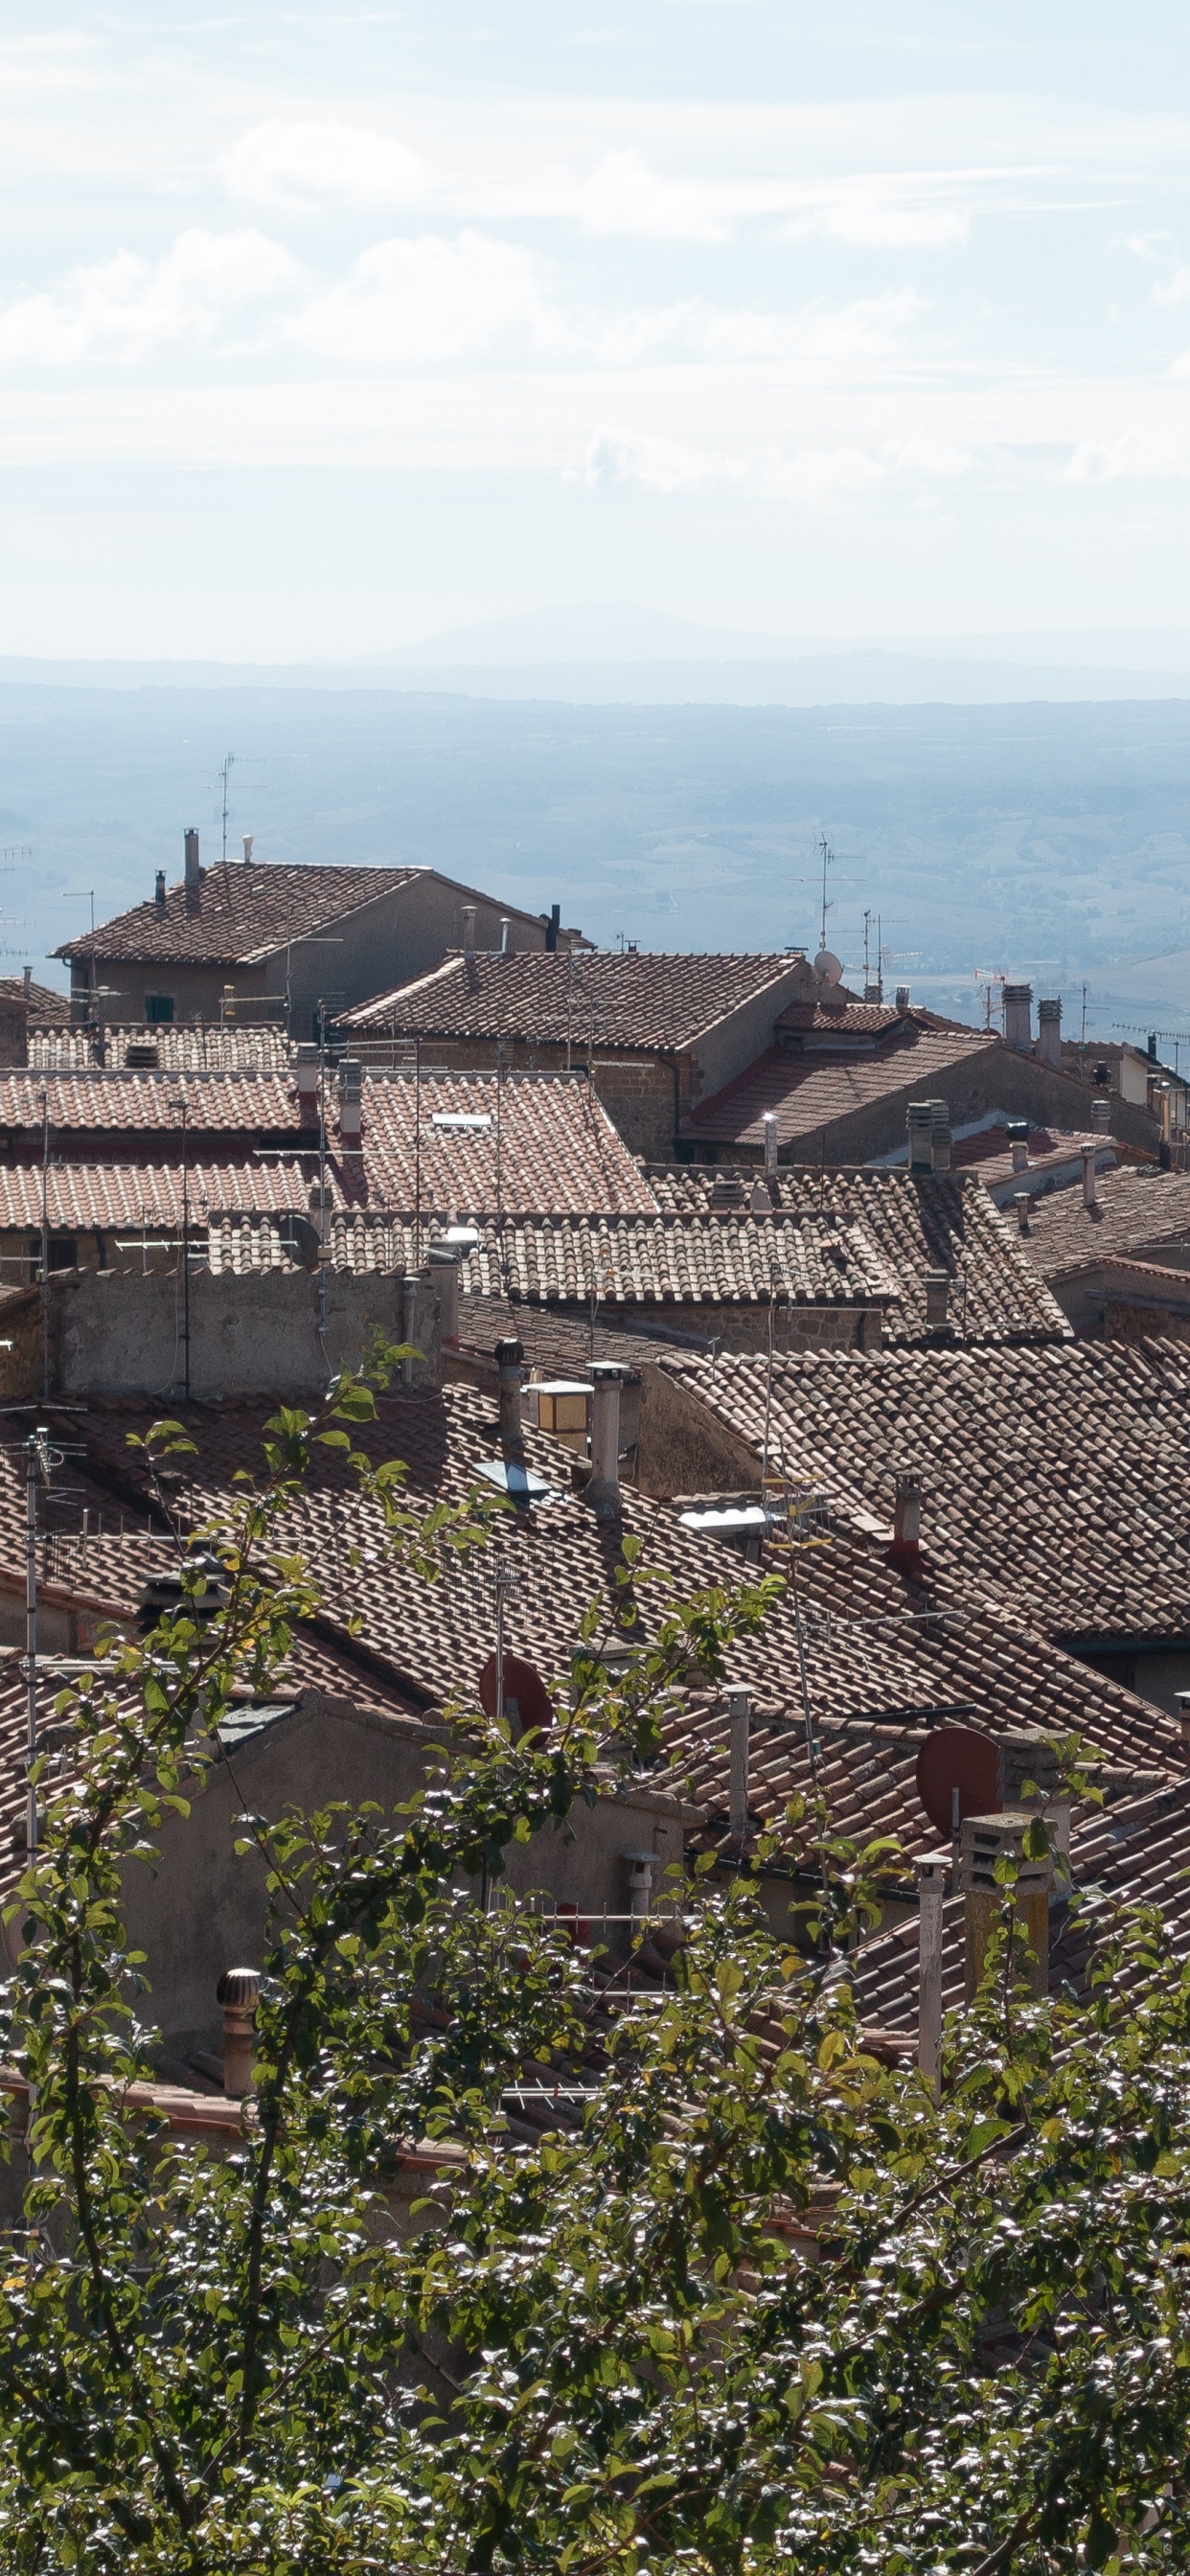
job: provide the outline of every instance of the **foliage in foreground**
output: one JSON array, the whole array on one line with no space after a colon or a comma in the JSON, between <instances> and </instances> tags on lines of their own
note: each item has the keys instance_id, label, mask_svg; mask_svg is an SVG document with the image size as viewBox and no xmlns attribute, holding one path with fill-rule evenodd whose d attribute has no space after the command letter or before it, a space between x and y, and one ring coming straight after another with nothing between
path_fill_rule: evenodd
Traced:
<instances>
[{"instance_id":1,"label":"foliage in foreground","mask_svg":"<svg viewBox=\"0 0 1190 2576\"><path fill-rule=\"evenodd\" d=\"M46 1846L22 1890L30 1937L3 2048L32 2084L35 2175L0 2285L0 2569L265 2576L283 2570L629 2576L629 2571L873 2570L884 2576L1182 2567L1190 2540L1185 2462L1190 2401L1190 1982L1140 1916L1103 1939L1091 2002L1028 2007L1006 1950L979 2005L949 2032L944 2102L865 2055L837 1943L774 1939L752 1891L702 1876L681 1892L686 1932L665 1991L625 1992L610 2015L582 1952L520 1905L474 1901L513 1843L555 1826L655 1747L660 1714L693 1668L712 1673L763 1617L771 1586L651 1604L650 1641L617 1680L593 1612L547 1739L470 1726L449 1774L404 1812L245 1825L270 1858L273 1910L258 2031L257 2094L237 2152L221 2158L129 2116L122 2088L150 2070L145 2037L130 2016L119 1879L167 1800L185 1800L186 1736L216 1724L238 1671L264 1682L314 1595L291 1535L312 1440L341 1438L396 1552L425 1571L484 1534L472 1511L418 1519L345 1428L373 1410L368 1386L344 1380L322 1419L278 1418L263 1484L205 1536L226 1588L219 1618L179 1617L80 1694L78 1775L49 1801ZM843 1931L884 1855L850 1853L811 1818ZM516 2122L514 2084L557 2084L574 2124L534 2142ZM399 2226L402 2144L442 2141L413 2230ZM617 1627L629 1639L644 1571L628 1556Z\"/></svg>"}]
</instances>

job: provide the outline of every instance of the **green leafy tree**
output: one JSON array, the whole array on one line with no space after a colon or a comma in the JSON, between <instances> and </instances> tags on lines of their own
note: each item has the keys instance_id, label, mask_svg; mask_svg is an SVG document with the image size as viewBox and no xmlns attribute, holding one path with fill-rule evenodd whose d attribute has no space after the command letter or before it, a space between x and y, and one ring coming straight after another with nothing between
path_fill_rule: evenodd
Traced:
<instances>
[{"instance_id":1,"label":"green leafy tree","mask_svg":"<svg viewBox=\"0 0 1190 2576\"><path fill-rule=\"evenodd\" d=\"M253 2095L232 2153L177 2142L128 2098L152 2067L120 1918L121 1875L152 1841L244 1672L263 1686L316 1597L291 1533L314 1445L330 1440L374 1503L395 1551L429 1575L485 1534L480 1508L412 1514L398 1472L369 1458L370 1385L345 1378L320 1417L282 1414L271 1428L263 1478L200 1535L220 1574L216 1616L195 1596L142 1647L122 1647L73 1699L76 1768L45 1800L45 1843L21 1890L28 1942L9 2000L4 2055L29 2084L33 2178L0 2284L0 2568L16 2571L359 2571L624 2576L630 2571L1022 2571L1182 2567L1188 2550L1190 1983L1149 1918L1122 1919L1101 1941L1090 2001L1028 2002L1006 1870L1003 1925L980 2000L948 2030L942 2100L865 2052L841 1943L875 1915L888 1847L852 1850L818 1813L794 1813L760 1857L812 1842L827 1898L777 1938L751 1881L701 1864L645 1938L671 1953L666 1981L600 1979L564 1929L505 1896L485 1913L476 1896L512 1848L608 1792L620 1770L652 1758L672 1698L761 1625L775 1588L769 1581L677 1600L627 1544L613 1619L589 1614L548 1730L520 1739L468 1712L449 1768L399 1815L335 1812L242 1828L269 1863L270 1908ZM396 2221L402 2152L420 2139L440 2161L413 2229ZM556 2092L563 2124L534 2139L515 2119L516 2088L534 2076ZM651 1589L647 1642L621 1650ZM166 1425L149 1442L155 1459L183 1437Z\"/></svg>"}]
</instances>

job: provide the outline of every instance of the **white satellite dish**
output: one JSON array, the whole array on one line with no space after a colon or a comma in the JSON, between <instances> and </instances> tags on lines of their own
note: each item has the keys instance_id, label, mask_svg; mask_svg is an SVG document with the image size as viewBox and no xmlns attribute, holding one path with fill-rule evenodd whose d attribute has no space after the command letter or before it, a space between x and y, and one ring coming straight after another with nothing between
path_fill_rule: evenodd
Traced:
<instances>
[{"instance_id":1,"label":"white satellite dish","mask_svg":"<svg viewBox=\"0 0 1190 2576\"><path fill-rule=\"evenodd\" d=\"M824 947L817 952L813 962L813 969L817 980L824 986L837 985L841 980L843 970L841 961L831 952Z\"/></svg>"}]
</instances>

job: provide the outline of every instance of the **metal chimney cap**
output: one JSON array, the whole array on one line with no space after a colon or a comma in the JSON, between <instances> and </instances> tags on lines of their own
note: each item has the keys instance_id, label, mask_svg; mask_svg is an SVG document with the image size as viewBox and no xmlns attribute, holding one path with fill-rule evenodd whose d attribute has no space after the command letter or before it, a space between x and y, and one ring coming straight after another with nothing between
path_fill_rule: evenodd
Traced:
<instances>
[{"instance_id":1,"label":"metal chimney cap","mask_svg":"<svg viewBox=\"0 0 1190 2576\"><path fill-rule=\"evenodd\" d=\"M238 1967L225 1970L219 1978L215 1998L223 2009L247 2012L255 2010L261 1986L261 1973L253 1968Z\"/></svg>"}]
</instances>

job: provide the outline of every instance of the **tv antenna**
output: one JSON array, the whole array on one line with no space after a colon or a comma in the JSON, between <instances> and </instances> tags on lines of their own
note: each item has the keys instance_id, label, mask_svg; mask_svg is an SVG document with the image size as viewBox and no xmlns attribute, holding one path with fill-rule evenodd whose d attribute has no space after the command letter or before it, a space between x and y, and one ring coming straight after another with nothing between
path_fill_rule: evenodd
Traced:
<instances>
[{"instance_id":1,"label":"tv antenna","mask_svg":"<svg viewBox=\"0 0 1190 2576\"><path fill-rule=\"evenodd\" d=\"M247 761L229 751L215 774L214 784L221 785L222 862L226 865L227 855L228 829L230 814L230 780L233 766L264 765L260 758Z\"/></svg>"}]
</instances>

